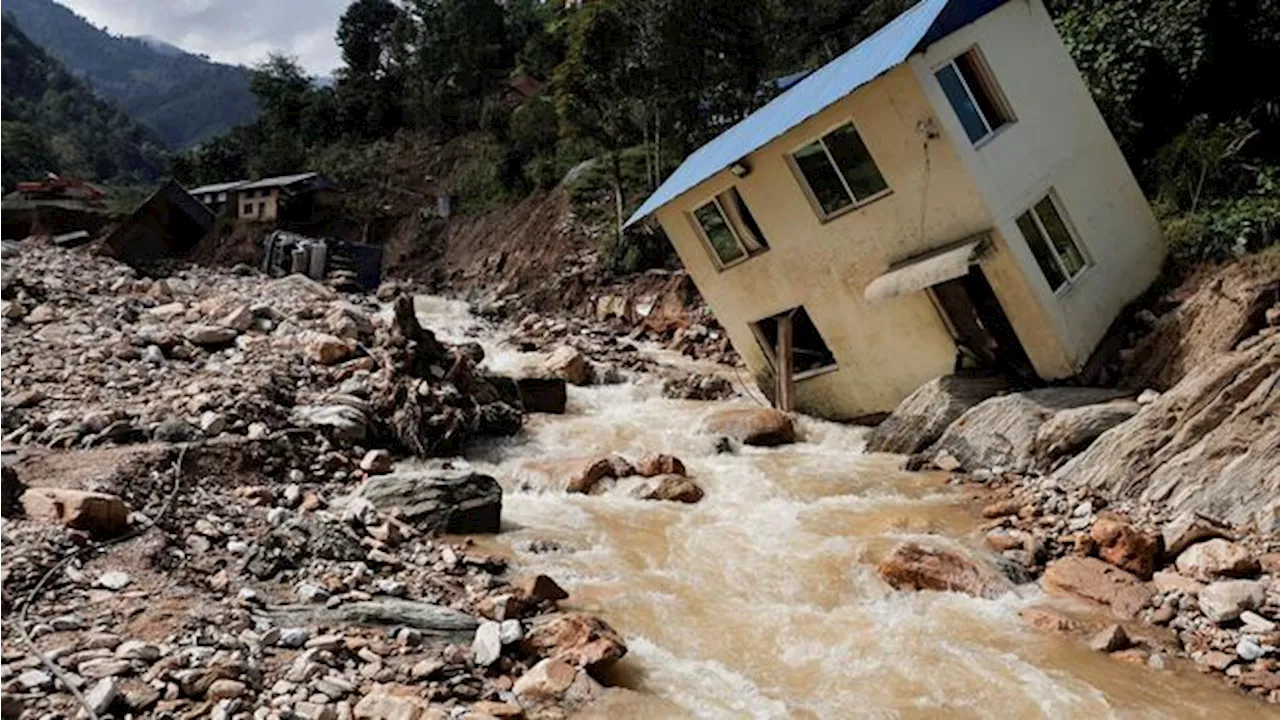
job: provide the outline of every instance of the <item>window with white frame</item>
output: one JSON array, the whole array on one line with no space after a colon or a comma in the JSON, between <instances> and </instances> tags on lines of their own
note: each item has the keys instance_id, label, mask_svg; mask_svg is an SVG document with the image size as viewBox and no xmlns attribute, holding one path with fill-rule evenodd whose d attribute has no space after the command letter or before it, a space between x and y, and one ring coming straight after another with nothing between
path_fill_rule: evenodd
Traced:
<instances>
[{"instance_id":1,"label":"window with white frame","mask_svg":"<svg viewBox=\"0 0 1280 720\"><path fill-rule=\"evenodd\" d=\"M846 123L793 153L792 159L822 217L829 218L843 210L863 203L887 191L888 186L852 122Z\"/></svg>"},{"instance_id":2,"label":"window with white frame","mask_svg":"<svg viewBox=\"0 0 1280 720\"><path fill-rule=\"evenodd\" d=\"M1017 226L1029 245L1035 259L1051 288L1057 291L1067 286L1088 267L1089 262L1067 220L1060 204L1052 191L1016 220Z\"/></svg>"},{"instance_id":3,"label":"window with white frame","mask_svg":"<svg viewBox=\"0 0 1280 720\"><path fill-rule=\"evenodd\" d=\"M729 188L693 211L694 220L701 230L703 238L720 267L724 268L767 250L769 246L758 224L736 188Z\"/></svg>"},{"instance_id":4,"label":"window with white frame","mask_svg":"<svg viewBox=\"0 0 1280 720\"><path fill-rule=\"evenodd\" d=\"M988 66L976 46L958 56L935 71L935 75L971 142L975 144L990 136L997 130L1013 121L1013 115Z\"/></svg>"}]
</instances>

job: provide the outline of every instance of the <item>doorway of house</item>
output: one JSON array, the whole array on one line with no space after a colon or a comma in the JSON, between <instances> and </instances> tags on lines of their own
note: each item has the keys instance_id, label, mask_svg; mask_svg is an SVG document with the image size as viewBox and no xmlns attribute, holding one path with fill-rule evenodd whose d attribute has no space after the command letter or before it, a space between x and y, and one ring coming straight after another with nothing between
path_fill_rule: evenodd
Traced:
<instances>
[{"instance_id":1,"label":"doorway of house","mask_svg":"<svg viewBox=\"0 0 1280 720\"><path fill-rule=\"evenodd\" d=\"M957 347L956 372L968 368L998 371L1027 382L1038 380L1035 370L987 279L977 265L970 267L967 275L933 286L930 290L930 295L947 324Z\"/></svg>"}]
</instances>

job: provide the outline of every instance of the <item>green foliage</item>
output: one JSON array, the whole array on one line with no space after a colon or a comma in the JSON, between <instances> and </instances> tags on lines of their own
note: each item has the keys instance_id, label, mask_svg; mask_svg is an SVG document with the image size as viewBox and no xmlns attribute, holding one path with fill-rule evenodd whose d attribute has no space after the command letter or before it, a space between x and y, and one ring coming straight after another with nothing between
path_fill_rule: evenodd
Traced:
<instances>
[{"instance_id":1,"label":"green foliage","mask_svg":"<svg viewBox=\"0 0 1280 720\"><path fill-rule=\"evenodd\" d=\"M1280 43L1280 0L1053 0L1058 27L1110 127L1156 207L1175 262L1193 262L1226 258L1277 242L1277 180L1280 176L1280 88L1269 71Z\"/></svg>"},{"instance_id":2,"label":"green foliage","mask_svg":"<svg viewBox=\"0 0 1280 720\"><path fill-rule=\"evenodd\" d=\"M165 166L160 140L107 102L100 99L22 34L6 15L1 23L3 40L2 61L3 69L2 90L3 136L1 144L4 189L9 191L19 180L39 178L48 172L57 172L94 180L147 180L156 178Z\"/></svg>"},{"instance_id":3,"label":"green foliage","mask_svg":"<svg viewBox=\"0 0 1280 720\"><path fill-rule=\"evenodd\" d=\"M140 39L113 35L99 29L53 0L4 0L4 11L13 17L26 36L102 94L119 104L130 116L156 133L168 148L185 149L256 118L257 110L250 88L250 75L244 68L211 62L207 58L179 51L159 51Z\"/></svg>"},{"instance_id":4,"label":"green foliage","mask_svg":"<svg viewBox=\"0 0 1280 720\"><path fill-rule=\"evenodd\" d=\"M27 122L5 119L0 124L0 150L3 156L3 187L6 192L12 189L17 182L26 179L39 179L49 172L57 170L62 164L51 147L49 133L38 128ZM7 97L4 101L6 112L12 107Z\"/></svg>"}]
</instances>

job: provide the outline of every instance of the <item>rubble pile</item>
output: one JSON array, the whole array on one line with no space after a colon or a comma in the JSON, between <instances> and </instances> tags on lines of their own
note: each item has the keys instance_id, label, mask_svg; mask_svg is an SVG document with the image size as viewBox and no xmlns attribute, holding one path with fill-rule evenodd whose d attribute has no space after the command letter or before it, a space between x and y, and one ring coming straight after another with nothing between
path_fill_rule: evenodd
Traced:
<instances>
[{"instance_id":1,"label":"rubble pile","mask_svg":"<svg viewBox=\"0 0 1280 720\"><path fill-rule=\"evenodd\" d=\"M558 609L567 594L548 577L516 577L503 558L479 552L470 540L443 540L439 534L498 532L503 490L494 479L442 461L410 471L397 467L394 454L450 454L476 434L511 434L521 427L523 412L516 382L483 375L478 345L448 346L418 324L409 296L391 294L388 308L296 275L273 281L245 267L231 272L184 266L156 279L84 250L70 252L29 240L5 248L2 310L5 339L3 422L5 444L2 715L6 718L83 717L75 689L96 716L265 719L561 717L603 692L597 676L627 651L617 633L599 618Z\"/></svg>"},{"instance_id":2,"label":"rubble pile","mask_svg":"<svg viewBox=\"0 0 1280 720\"><path fill-rule=\"evenodd\" d=\"M272 281L250 270L231 274L198 267L185 267L164 278L143 278L133 268L108 259L26 242L6 259L2 291L6 360L3 426L5 442L67 448L147 441L185 441L231 434L254 438L293 428L312 429L332 445L383 444L420 455L447 454L472 434L512 434L522 422L518 398L504 397L485 379L475 377L474 367L482 358L441 344L413 318L411 300L405 295L390 318L364 296L342 294L297 274Z\"/></svg>"}]
</instances>

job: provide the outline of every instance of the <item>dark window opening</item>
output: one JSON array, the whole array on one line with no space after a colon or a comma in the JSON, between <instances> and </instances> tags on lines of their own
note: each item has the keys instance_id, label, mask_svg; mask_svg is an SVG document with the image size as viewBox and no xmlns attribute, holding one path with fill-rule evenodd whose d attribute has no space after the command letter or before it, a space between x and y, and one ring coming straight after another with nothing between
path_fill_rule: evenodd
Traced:
<instances>
[{"instance_id":1,"label":"dark window opening","mask_svg":"<svg viewBox=\"0 0 1280 720\"><path fill-rule=\"evenodd\" d=\"M777 367L778 335L778 324L780 319L789 318L792 324L792 375L794 379L803 379L804 376L835 367L837 361L804 308L800 307L754 323L754 328L767 356L773 364Z\"/></svg>"},{"instance_id":2,"label":"dark window opening","mask_svg":"<svg viewBox=\"0 0 1280 720\"><path fill-rule=\"evenodd\" d=\"M1013 117L988 67L976 47L959 56L936 71L935 75L971 142L976 143L1012 121Z\"/></svg>"}]
</instances>

